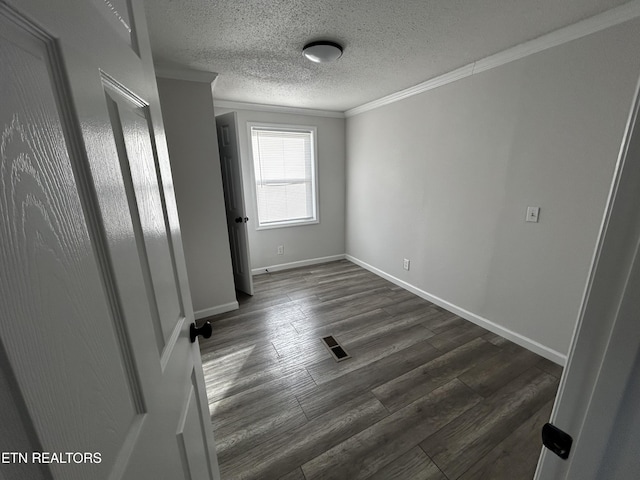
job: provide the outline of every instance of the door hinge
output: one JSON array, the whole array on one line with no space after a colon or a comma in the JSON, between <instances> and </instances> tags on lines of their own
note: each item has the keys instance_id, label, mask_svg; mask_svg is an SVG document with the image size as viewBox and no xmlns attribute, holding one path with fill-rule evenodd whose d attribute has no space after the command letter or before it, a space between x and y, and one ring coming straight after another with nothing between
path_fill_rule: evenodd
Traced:
<instances>
[{"instance_id":1,"label":"door hinge","mask_svg":"<svg viewBox=\"0 0 640 480\"><path fill-rule=\"evenodd\" d=\"M543 445L550 450L563 459L567 459L569 455L572 443L572 437L552 424L548 423L542 427L542 437Z\"/></svg>"}]
</instances>

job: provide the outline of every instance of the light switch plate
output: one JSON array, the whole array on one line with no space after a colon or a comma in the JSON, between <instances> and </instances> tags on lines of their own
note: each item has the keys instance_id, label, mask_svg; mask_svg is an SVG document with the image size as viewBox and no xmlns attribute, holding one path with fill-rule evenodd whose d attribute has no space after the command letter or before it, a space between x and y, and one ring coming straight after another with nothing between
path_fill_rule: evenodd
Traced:
<instances>
[{"instance_id":1,"label":"light switch plate","mask_svg":"<svg viewBox=\"0 0 640 480\"><path fill-rule=\"evenodd\" d=\"M526 220L526 222L529 222L538 223L540 207L533 207L529 206L531 207L527 207Z\"/></svg>"}]
</instances>

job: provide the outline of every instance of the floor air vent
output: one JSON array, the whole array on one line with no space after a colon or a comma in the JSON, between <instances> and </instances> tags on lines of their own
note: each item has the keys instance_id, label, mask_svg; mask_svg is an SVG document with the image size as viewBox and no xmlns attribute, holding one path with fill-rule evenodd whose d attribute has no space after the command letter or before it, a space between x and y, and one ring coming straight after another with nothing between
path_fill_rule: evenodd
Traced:
<instances>
[{"instance_id":1,"label":"floor air vent","mask_svg":"<svg viewBox=\"0 0 640 480\"><path fill-rule=\"evenodd\" d=\"M350 358L349 354L345 351L341 345L335 340L333 336L322 337L322 341L329 350L337 362Z\"/></svg>"}]
</instances>

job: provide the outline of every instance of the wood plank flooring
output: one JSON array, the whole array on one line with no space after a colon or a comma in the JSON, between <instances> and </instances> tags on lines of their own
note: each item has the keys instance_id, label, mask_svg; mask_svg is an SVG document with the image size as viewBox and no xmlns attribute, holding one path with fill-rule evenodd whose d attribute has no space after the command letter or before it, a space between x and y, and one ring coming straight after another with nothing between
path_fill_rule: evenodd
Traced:
<instances>
[{"instance_id":1,"label":"wood plank flooring","mask_svg":"<svg viewBox=\"0 0 640 480\"><path fill-rule=\"evenodd\" d=\"M257 479L313 480L317 479L442 480L531 480L541 448L540 429L548 419L559 382L561 367L414 295L349 262L341 261L254 277L255 296L240 298L241 309L210 318L213 326L212 338L200 342L209 404L223 480ZM337 363L319 339L332 334L353 358Z\"/></svg>"}]
</instances>

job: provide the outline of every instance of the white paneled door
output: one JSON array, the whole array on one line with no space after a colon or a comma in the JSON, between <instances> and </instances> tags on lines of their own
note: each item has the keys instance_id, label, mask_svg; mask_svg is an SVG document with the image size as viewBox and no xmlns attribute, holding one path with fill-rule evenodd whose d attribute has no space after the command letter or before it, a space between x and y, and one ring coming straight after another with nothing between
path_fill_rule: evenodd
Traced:
<instances>
[{"instance_id":1,"label":"white paneled door","mask_svg":"<svg viewBox=\"0 0 640 480\"><path fill-rule=\"evenodd\" d=\"M250 219L246 215L241 166L240 159L236 112L230 112L216 117L218 140L226 213L235 286L237 290L253 295L253 286L250 257L247 223Z\"/></svg>"},{"instance_id":2,"label":"white paneled door","mask_svg":"<svg viewBox=\"0 0 640 480\"><path fill-rule=\"evenodd\" d=\"M188 337L193 317L171 176L142 4L129 0L0 0L0 134L0 401L1 449L0 478L106 479L219 479L198 345Z\"/></svg>"}]
</instances>

